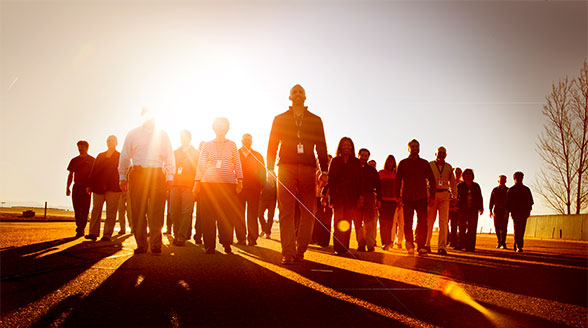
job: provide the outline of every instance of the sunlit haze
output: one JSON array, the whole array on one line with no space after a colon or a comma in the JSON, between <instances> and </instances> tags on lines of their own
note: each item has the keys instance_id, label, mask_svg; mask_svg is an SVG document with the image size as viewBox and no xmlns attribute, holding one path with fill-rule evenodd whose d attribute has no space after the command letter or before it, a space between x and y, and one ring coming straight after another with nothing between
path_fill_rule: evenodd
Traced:
<instances>
[{"instance_id":1,"label":"sunlit haze","mask_svg":"<svg viewBox=\"0 0 588 328\"><path fill-rule=\"evenodd\" d=\"M72 207L65 193L68 161L77 154L76 142L82 138L90 143L89 153L94 156L106 149L107 135L119 136L119 152L127 132L141 123L140 110L145 105L154 110L158 126L169 132L174 148L180 145L179 131L186 128L193 133L193 145L214 138L211 126L215 117L226 116L232 125L227 137L239 145L243 132L253 134L253 148L265 155L273 117L289 108L289 89L298 82L306 89L308 109L323 118L329 153L334 153L340 137L351 136L357 148L369 148L380 169L389 153L399 160L408 156L407 142L415 137L421 144L421 157L432 161L438 145L447 147L447 161L455 167L473 168L487 207L491 189L497 185L498 174L507 174L510 187L514 170L524 171L526 185L531 185L542 163L534 148L545 121L540 110L553 82L566 75L577 76L587 55L588 2L393 2L371 1L303 2L129 2L81 1L22 2L2 1L0 17L1 58L0 201L10 204L43 204ZM536 205L532 214L553 213L534 192ZM486 211L477 225L487 231L492 225Z\"/></svg>"}]
</instances>

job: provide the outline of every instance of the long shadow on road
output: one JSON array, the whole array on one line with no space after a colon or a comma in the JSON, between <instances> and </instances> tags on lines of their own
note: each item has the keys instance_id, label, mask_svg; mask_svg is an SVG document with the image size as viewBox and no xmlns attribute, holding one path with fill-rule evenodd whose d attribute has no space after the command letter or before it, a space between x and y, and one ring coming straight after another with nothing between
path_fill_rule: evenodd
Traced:
<instances>
[{"instance_id":1,"label":"long shadow on road","mask_svg":"<svg viewBox=\"0 0 588 328\"><path fill-rule=\"evenodd\" d=\"M439 256L417 257L405 256L404 251L363 253L355 253L358 259L375 263L388 264L397 267L435 274L457 281L509 292L552 300L574 305L588 307L588 296L586 292L588 288L587 270L580 267L585 263L580 259L574 258L568 260L580 268L576 268L557 266L561 261L561 257L549 256L524 256L517 254L506 254L499 252L479 250L474 253L458 252L451 252L446 256ZM328 253L328 249L312 249L319 252ZM531 263L527 261L537 261L540 263Z\"/></svg>"},{"instance_id":2,"label":"long shadow on road","mask_svg":"<svg viewBox=\"0 0 588 328\"><path fill-rule=\"evenodd\" d=\"M20 247L7 249L0 252L1 274L0 303L1 317L21 307L31 303L56 290L79 275L100 260L117 252L121 249L124 237L108 243L102 243L97 247L98 243L86 242L78 243L59 252L59 248L70 242L74 242L77 238L67 238Z\"/></svg>"},{"instance_id":3,"label":"long shadow on road","mask_svg":"<svg viewBox=\"0 0 588 328\"><path fill-rule=\"evenodd\" d=\"M159 256L144 254L131 257L124 263L98 288L84 299L71 313L63 324L64 327L103 327L107 326L128 327L216 327L259 327L272 326L281 327L328 326L363 327L367 321L376 326L404 326L400 323L344 301L336 299L287 279L240 256L223 254L205 255L200 247L190 244L185 247L169 247Z\"/></svg>"},{"instance_id":4,"label":"long shadow on road","mask_svg":"<svg viewBox=\"0 0 588 328\"><path fill-rule=\"evenodd\" d=\"M449 327L489 327L500 326L533 327L558 327L556 323L532 316L482 303L492 315L486 316L469 305L454 300L442 294L441 292L366 274L360 274L339 268L310 261L306 262L290 267L290 269L303 276L329 288L340 291L352 296L434 325ZM258 258L275 264L280 260L281 254L273 250L261 248L244 248L246 252Z\"/></svg>"}]
</instances>

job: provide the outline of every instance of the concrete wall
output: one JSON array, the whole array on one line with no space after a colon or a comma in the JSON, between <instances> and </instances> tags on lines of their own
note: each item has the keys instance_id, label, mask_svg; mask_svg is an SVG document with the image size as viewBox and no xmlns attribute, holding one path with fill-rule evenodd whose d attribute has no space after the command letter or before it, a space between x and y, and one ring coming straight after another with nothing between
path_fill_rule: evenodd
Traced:
<instances>
[{"instance_id":1,"label":"concrete wall","mask_svg":"<svg viewBox=\"0 0 588 328\"><path fill-rule=\"evenodd\" d=\"M532 216L528 218L525 234L528 237L533 237L551 239L583 240L588 241L588 214L581 214L579 215L552 215Z\"/></svg>"}]
</instances>

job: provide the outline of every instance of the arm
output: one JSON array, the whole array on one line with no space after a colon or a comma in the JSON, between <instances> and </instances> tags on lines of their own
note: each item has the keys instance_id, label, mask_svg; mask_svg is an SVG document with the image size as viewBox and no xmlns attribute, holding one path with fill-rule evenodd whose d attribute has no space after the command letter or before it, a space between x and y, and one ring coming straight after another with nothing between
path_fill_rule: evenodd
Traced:
<instances>
[{"instance_id":1,"label":"arm","mask_svg":"<svg viewBox=\"0 0 588 328\"><path fill-rule=\"evenodd\" d=\"M328 172L328 157L326 144L323 124L321 119L319 117L316 128L316 138L315 142L317 155L318 155L319 164L322 172Z\"/></svg>"},{"instance_id":2,"label":"arm","mask_svg":"<svg viewBox=\"0 0 588 328\"><path fill-rule=\"evenodd\" d=\"M164 166L166 173L168 185L169 187L173 183L174 177L176 170L175 158L174 154L169 137L166 133L162 132L161 134L162 142L162 149L164 161Z\"/></svg>"},{"instance_id":3,"label":"arm","mask_svg":"<svg viewBox=\"0 0 588 328\"><path fill-rule=\"evenodd\" d=\"M280 142L278 116L273 121L268 142L267 159L267 167L268 171L273 171L277 154L277 152Z\"/></svg>"},{"instance_id":4,"label":"arm","mask_svg":"<svg viewBox=\"0 0 588 328\"><path fill-rule=\"evenodd\" d=\"M479 184L476 184L476 191L478 195L479 199L478 204L478 208L480 215L482 215L484 211L483 204L483 198Z\"/></svg>"},{"instance_id":5,"label":"arm","mask_svg":"<svg viewBox=\"0 0 588 328\"><path fill-rule=\"evenodd\" d=\"M127 192L127 174L130 166L131 154L131 147L130 132L126 137L120 154L118 170L119 176L119 181L120 187L123 192Z\"/></svg>"},{"instance_id":6,"label":"arm","mask_svg":"<svg viewBox=\"0 0 588 328\"><path fill-rule=\"evenodd\" d=\"M436 179L432 170L429 162L423 161L426 163L425 167L426 177L429 183L429 187L430 191L429 193L430 201L434 200L436 195Z\"/></svg>"},{"instance_id":7,"label":"arm","mask_svg":"<svg viewBox=\"0 0 588 328\"><path fill-rule=\"evenodd\" d=\"M66 196L70 196L71 194L71 192L70 187L73 181L73 174L74 174L71 170L68 175L66 187Z\"/></svg>"},{"instance_id":8,"label":"arm","mask_svg":"<svg viewBox=\"0 0 588 328\"><path fill-rule=\"evenodd\" d=\"M235 175L237 180L236 191L238 195L241 191L243 187L243 175L242 166L241 164L239 152L236 146L236 144L232 143L232 160L234 168ZM250 155L255 156L255 153Z\"/></svg>"},{"instance_id":9,"label":"arm","mask_svg":"<svg viewBox=\"0 0 588 328\"><path fill-rule=\"evenodd\" d=\"M493 217L493 210L495 203L495 191L493 190L491 194L491 195L489 203L489 213L490 217Z\"/></svg>"},{"instance_id":10,"label":"arm","mask_svg":"<svg viewBox=\"0 0 588 328\"><path fill-rule=\"evenodd\" d=\"M259 180L260 186L262 186L263 187L267 179L266 174L265 164L263 156L261 154L257 153L257 155L259 162L260 166L259 167Z\"/></svg>"}]
</instances>

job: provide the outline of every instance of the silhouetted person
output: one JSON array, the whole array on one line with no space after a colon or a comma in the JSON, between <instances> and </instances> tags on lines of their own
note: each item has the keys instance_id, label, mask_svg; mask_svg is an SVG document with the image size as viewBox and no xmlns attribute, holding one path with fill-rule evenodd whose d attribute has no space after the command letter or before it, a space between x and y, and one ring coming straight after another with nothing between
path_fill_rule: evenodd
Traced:
<instances>
[{"instance_id":1,"label":"silhouetted person","mask_svg":"<svg viewBox=\"0 0 588 328\"><path fill-rule=\"evenodd\" d=\"M69 172L66 187L66 196L72 196L72 202L74 211L76 226L76 237L83 237L88 218L91 196L86 189L88 186L90 172L95 159L88 154L89 145L87 141L81 140L76 143L77 144L79 155L73 158L70 162L67 169ZM74 183L73 188L73 192L69 189L73 181Z\"/></svg>"},{"instance_id":2,"label":"silhouetted person","mask_svg":"<svg viewBox=\"0 0 588 328\"><path fill-rule=\"evenodd\" d=\"M360 221L360 202L362 183L362 170L361 161L354 156L355 151L353 141L347 137L343 137L338 144L336 155L331 162L329 168L329 186L328 191L334 211L334 250L337 255L347 255L349 248L350 237L351 231L351 223ZM361 226L355 225L356 233L361 232Z\"/></svg>"},{"instance_id":3,"label":"silhouetted person","mask_svg":"<svg viewBox=\"0 0 588 328\"><path fill-rule=\"evenodd\" d=\"M214 254L216 245L216 230L218 226L219 240L223 246L226 254L232 254L231 246L233 242L233 229L240 219L240 206L238 195L243 187L243 175L239 152L235 143L225 137L230 127L228 119L221 117L212 122L216 138L204 144L200 155L193 192L198 196L204 241L205 250L206 254Z\"/></svg>"},{"instance_id":4,"label":"silhouetted person","mask_svg":"<svg viewBox=\"0 0 588 328\"><path fill-rule=\"evenodd\" d=\"M118 167L120 157L120 153L115 149L118 144L116 136L112 135L107 138L107 151L98 154L94 162L89 178L89 184L87 191L93 193L93 205L90 223L89 232L85 239L96 240L100 232L103 203L106 202L106 217L103 234L102 241L110 241L114 230L119 201L121 196L121 190L119 186Z\"/></svg>"},{"instance_id":5,"label":"silhouetted person","mask_svg":"<svg viewBox=\"0 0 588 328\"><path fill-rule=\"evenodd\" d=\"M152 253L161 253L162 241L162 229L164 222L164 216L166 197L166 191L173 183L175 168L175 162L173 152L168 134L155 126L155 120L147 108L143 108L142 112L143 124L137 128L130 131L127 135L121 152L118 170L120 187L123 192L128 188L132 208L131 212L135 239L137 244L134 254L146 253L149 245ZM127 183L127 172L132 162L132 166L129 176L129 180ZM147 237L147 229L149 225L149 243Z\"/></svg>"},{"instance_id":6,"label":"silhouetted person","mask_svg":"<svg viewBox=\"0 0 588 328\"><path fill-rule=\"evenodd\" d=\"M412 227L414 215L415 210L417 214L416 241L419 255L426 255L427 251L425 247L427 238L427 181L429 185L436 185L436 181L429 162L419 157L420 145L416 139L412 139L408 144L410 154L408 158L401 160L398 166L397 179L396 186L398 195L402 186L402 199L404 214L404 230L406 242L406 247L409 254L414 254L414 243ZM430 193L429 200L431 204L435 201L435 193Z\"/></svg>"},{"instance_id":7,"label":"silhouetted person","mask_svg":"<svg viewBox=\"0 0 588 328\"><path fill-rule=\"evenodd\" d=\"M370 160L366 163L375 169L377 169L377 164L375 160Z\"/></svg>"},{"instance_id":8,"label":"silhouetted person","mask_svg":"<svg viewBox=\"0 0 588 328\"><path fill-rule=\"evenodd\" d=\"M322 197L324 189L329 187L326 186L322 188L320 186L320 176L322 173L317 162L316 175L317 189L317 200L316 219L314 224L312 242L317 244L322 247L326 247L330 244L333 215L333 211L330 205L330 200L326 197ZM329 164L332 160L332 156L328 154Z\"/></svg>"},{"instance_id":9,"label":"silhouetted person","mask_svg":"<svg viewBox=\"0 0 588 328\"><path fill-rule=\"evenodd\" d=\"M181 146L174 151L174 155L176 166L173 185L170 191L170 200L168 204L173 228L173 245L182 246L191 238L192 228L192 216L194 211L195 197L192 191L194 184L200 152L190 144L192 136L188 130L183 130L180 134Z\"/></svg>"},{"instance_id":10,"label":"silhouetted person","mask_svg":"<svg viewBox=\"0 0 588 328\"><path fill-rule=\"evenodd\" d=\"M238 241L245 242L245 232L247 233L247 241L249 245L253 246L257 245L257 239L259 235L258 220L258 216L260 197L261 192L266 182L266 176L265 165L263 157L260 153L252 149L252 138L251 134L244 134L242 138L242 146L239 150L240 157L243 173L243 190L238 194L241 205L241 212L239 226L235 226ZM246 217L247 229L245 230L245 215Z\"/></svg>"},{"instance_id":11,"label":"silhouetted person","mask_svg":"<svg viewBox=\"0 0 588 328\"><path fill-rule=\"evenodd\" d=\"M395 232L393 232L395 215L398 201L398 196L395 184L396 182L396 170L397 170L395 157L392 155L388 155L384 165L384 169L379 171L379 175L381 187L381 205L379 211L380 234L383 250L388 250L393 247ZM400 243L402 243L401 237L400 239Z\"/></svg>"},{"instance_id":12,"label":"silhouetted person","mask_svg":"<svg viewBox=\"0 0 588 328\"><path fill-rule=\"evenodd\" d=\"M358 251L368 251L373 252L376 244L376 230L377 222L375 218L376 209L380 207L381 203L380 182L380 178L376 169L368 164L370 154L369 150L363 148L359 150L358 155L361 163L362 185L360 207L360 214L357 218L355 224L356 232L356 236L358 243Z\"/></svg>"},{"instance_id":13,"label":"silhouetted person","mask_svg":"<svg viewBox=\"0 0 588 328\"><path fill-rule=\"evenodd\" d=\"M474 174L473 170L468 168L462 173L463 181L458 186L457 197L459 214L460 216L460 229L458 249L464 249L470 252L474 252L476 241L476 234L478 219L478 213L483 215L483 200L480 187L477 183L473 182L474 178Z\"/></svg>"},{"instance_id":14,"label":"silhouetted person","mask_svg":"<svg viewBox=\"0 0 588 328\"><path fill-rule=\"evenodd\" d=\"M499 175L499 185L492 190L489 206L490 217L494 219L494 225L498 242L496 248L500 248L507 249L506 244L506 240L508 221L508 212L506 209L506 202L508 189L506 186L507 177L504 175Z\"/></svg>"},{"instance_id":15,"label":"silhouetted person","mask_svg":"<svg viewBox=\"0 0 588 328\"><path fill-rule=\"evenodd\" d=\"M194 223L195 229L194 237L195 244L200 245L202 244L202 240L203 236L202 227L201 213L199 204L198 195L195 196L196 202L196 210L195 225ZM200 154L205 143L205 141L201 141L199 144L198 149L198 150Z\"/></svg>"},{"instance_id":16,"label":"silhouetted person","mask_svg":"<svg viewBox=\"0 0 588 328\"><path fill-rule=\"evenodd\" d=\"M523 252L524 238L527 220L530 215L534 201L530 189L526 186L523 183L524 174L518 170L513 176L515 183L512 187L510 187L507 193L506 210L510 212L514 225L515 242L514 249L515 252Z\"/></svg>"},{"instance_id":17,"label":"silhouetted person","mask_svg":"<svg viewBox=\"0 0 588 328\"><path fill-rule=\"evenodd\" d=\"M261 193L259 206L258 213L259 220L262 227L262 234L265 234L265 239L271 239L271 232L275 213L275 209L277 204L277 187L275 183L270 183L266 181L263 188ZM265 213L267 210L267 219L264 218Z\"/></svg>"},{"instance_id":18,"label":"silhouetted person","mask_svg":"<svg viewBox=\"0 0 588 328\"><path fill-rule=\"evenodd\" d=\"M289 110L275 117L272 126L268 143L267 166L271 176L273 173L276 155L279 155L278 192L279 219L282 250L282 264L291 264L295 261L303 261L304 254L311 239L314 222L314 216L316 203L315 196L315 170L316 164L315 149L317 153L322 173L320 181L322 185L326 184L328 179L327 175L328 165L327 151L322 120L316 115L310 112L304 104L306 99L305 90L299 85L295 85L290 91L290 98L292 105ZM299 201L301 205L301 213L300 222L297 228L295 222L295 207Z\"/></svg>"},{"instance_id":19,"label":"silhouetted person","mask_svg":"<svg viewBox=\"0 0 588 328\"><path fill-rule=\"evenodd\" d=\"M439 219L438 253L442 255L447 255L446 251L448 232L449 209L451 197L456 191L456 182L452 166L445 161L447 153L446 148L441 146L437 150L435 160L430 162L430 165L436 180L436 186L429 186L429 192L436 194L434 202L428 207L428 234L426 247L429 252L433 232L433 228L438 213Z\"/></svg>"},{"instance_id":20,"label":"silhouetted person","mask_svg":"<svg viewBox=\"0 0 588 328\"><path fill-rule=\"evenodd\" d=\"M453 190L451 198L449 211L450 231L449 246L457 249L459 234L458 236L459 221L459 217L457 203L457 190ZM457 186L462 181L462 172L461 168L455 168L454 173Z\"/></svg>"}]
</instances>

